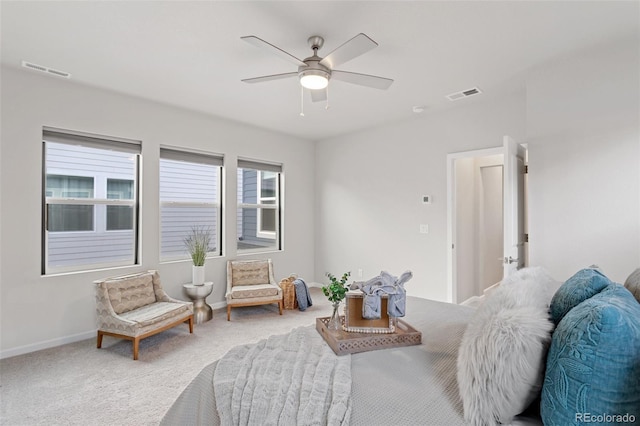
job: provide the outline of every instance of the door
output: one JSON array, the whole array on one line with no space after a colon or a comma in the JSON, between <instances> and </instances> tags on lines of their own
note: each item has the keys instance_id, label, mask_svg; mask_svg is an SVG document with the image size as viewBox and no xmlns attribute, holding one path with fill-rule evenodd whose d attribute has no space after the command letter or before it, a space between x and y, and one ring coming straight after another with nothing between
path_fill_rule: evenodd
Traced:
<instances>
[{"instance_id":1,"label":"door","mask_svg":"<svg viewBox=\"0 0 640 426\"><path fill-rule=\"evenodd\" d=\"M525 162L526 151L524 147L518 144L509 136L505 136L503 141L504 147L504 216L504 260L504 277L508 276L517 270L525 266Z\"/></svg>"}]
</instances>

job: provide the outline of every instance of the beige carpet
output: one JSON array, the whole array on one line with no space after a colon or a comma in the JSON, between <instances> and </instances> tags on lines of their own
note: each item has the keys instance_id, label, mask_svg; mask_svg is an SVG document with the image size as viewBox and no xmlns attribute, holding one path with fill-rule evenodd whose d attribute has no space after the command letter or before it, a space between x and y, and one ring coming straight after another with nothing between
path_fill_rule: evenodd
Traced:
<instances>
[{"instance_id":1,"label":"beige carpet","mask_svg":"<svg viewBox=\"0 0 640 426\"><path fill-rule=\"evenodd\" d=\"M212 321L195 326L194 334L190 335L186 324L141 341L139 361L132 361L132 342L104 336L103 349L95 349L95 338L7 359L0 360L0 397L1 407L0 424L6 425L157 425L170 406L191 380L207 365L218 359L231 348L239 344L254 342L272 335L285 333L296 327L315 324L315 317L330 316L332 307L318 288L310 288L314 305L303 312L296 310L286 310L279 317L276 305L232 309L232 322L226 322L226 310L215 311Z\"/></svg>"}]
</instances>

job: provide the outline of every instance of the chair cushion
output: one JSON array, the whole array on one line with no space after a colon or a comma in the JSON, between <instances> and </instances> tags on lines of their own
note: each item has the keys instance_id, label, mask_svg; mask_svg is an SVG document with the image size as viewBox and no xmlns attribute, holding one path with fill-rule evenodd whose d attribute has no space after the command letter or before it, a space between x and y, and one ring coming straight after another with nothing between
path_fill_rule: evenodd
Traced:
<instances>
[{"instance_id":1,"label":"chair cushion","mask_svg":"<svg viewBox=\"0 0 640 426\"><path fill-rule=\"evenodd\" d=\"M184 304L168 302L156 302L127 312L121 315L125 319L136 322L141 327L154 324L165 320L172 317L177 316L189 310L188 304Z\"/></svg>"},{"instance_id":2,"label":"chair cushion","mask_svg":"<svg viewBox=\"0 0 640 426\"><path fill-rule=\"evenodd\" d=\"M574 307L586 300L597 294L612 283L606 276L596 269L591 268L587 268L579 271L566 281L558 290L551 301L550 310L551 316L556 326L568 312Z\"/></svg>"},{"instance_id":3,"label":"chair cushion","mask_svg":"<svg viewBox=\"0 0 640 426\"><path fill-rule=\"evenodd\" d=\"M257 261L253 262L232 262L231 269L232 267L232 286L254 285L259 284L266 284L270 283L269 274L269 263L265 261Z\"/></svg>"},{"instance_id":4,"label":"chair cushion","mask_svg":"<svg viewBox=\"0 0 640 426\"><path fill-rule=\"evenodd\" d=\"M105 283L111 304L116 314L121 314L156 302L156 296L154 291L152 274L151 273L107 281Z\"/></svg>"},{"instance_id":5,"label":"chair cushion","mask_svg":"<svg viewBox=\"0 0 640 426\"><path fill-rule=\"evenodd\" d=\"M253 298L257 297L278 296L278 288L271 284L259 284L250 286L246 285L242 285L232 288L231 295L232 299Z\"/></svg>"},{"instance_id":6,"label":"chair cushion","mask_svg":"<svg viewBox=\"0 0 640 426\"><path fill-rule=\"evenodd\" d=\"M547 360L547 365L541 400L541 414L544 424L548 426L591 423L606 424L634 423L640 416L640 337L640 306L627 289L618 284L611 284L595 295L572 309L562 319L554 332ZM634 420L622 420L624 414L635 416ZM597 422L597 416L621 416L602 419ZM585 419L587 415L596 420Z\"/></svg>"}]
</instances>

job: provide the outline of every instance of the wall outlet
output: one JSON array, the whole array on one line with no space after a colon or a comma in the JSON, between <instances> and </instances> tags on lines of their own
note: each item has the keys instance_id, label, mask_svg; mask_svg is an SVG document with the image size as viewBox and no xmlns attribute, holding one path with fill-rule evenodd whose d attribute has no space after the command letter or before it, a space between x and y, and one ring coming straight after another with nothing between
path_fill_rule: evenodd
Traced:
<instances>
[{"instance_id":1,"label":"wall outlet","mask_svg":"<svg viewBox=\"0 0 640 426\"><path fill-rule=\"evenodd\" d=\"M362 278L363 276L363 270L360 268L357 270L358 278Z\"/></svg>"},{"instance_id":2,"label":"wall outlet","mask_svg":"<svg viewBox=\"0 0 640 426\"><path fill-rule=\"evenodd\" d=\"M422 234L428 234L429 232L429 228L428 224L420 224L419 231Z\"/></svg>"}]
</instances>

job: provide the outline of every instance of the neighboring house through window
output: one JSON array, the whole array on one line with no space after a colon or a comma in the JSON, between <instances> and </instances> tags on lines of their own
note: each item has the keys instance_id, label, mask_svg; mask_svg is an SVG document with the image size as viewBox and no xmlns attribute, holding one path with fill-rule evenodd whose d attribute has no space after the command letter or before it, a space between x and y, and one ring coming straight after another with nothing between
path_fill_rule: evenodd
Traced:
<instances>
[{"instance_id":1,"label":"neighboring house through window","mask_svg":"<svg viewBox=\"0 0 640 426\"><path fill-rule=\"evenodd\" d=\"M71 133L45 128L43 132L44 156L43 175L43 261L42 269L44 274L93 269L112 266L133 265L138 263L137 231L138 227L138 177L140 146L139 142L110 139L88 135Z\"/></svg>"},{"instance_id":2,"label":"neighboring house through window","mask_svg":"<svg viewBox=\"0 0 640 426\"><path fill-rule=\"evenodd\" d=\"M208 229L212 235L209 255L221 255L221 236L220 179L223 161L223 156L204 153L189 152L171 148L160 148L160 204L161 226L161 260L166 261L189 258L184 242L193 227Z\"/></svg>"},{"instance_id":3,"label":"neighboring house through window","mask_svg":"<svg viewBox=\"0 0 640 426\"><path fill-rule=\"evenodd\" d=\"M281 202L282 166L271 164L239 159L238 163L237 184L238 207L237 218L237 232L238 236L237 247L239 252L254 251L268 251L281 249L281 237L282 217Z\"/></svg>"}]
</instances>

